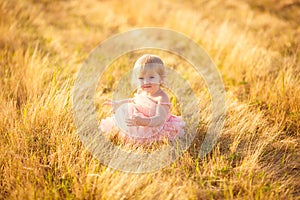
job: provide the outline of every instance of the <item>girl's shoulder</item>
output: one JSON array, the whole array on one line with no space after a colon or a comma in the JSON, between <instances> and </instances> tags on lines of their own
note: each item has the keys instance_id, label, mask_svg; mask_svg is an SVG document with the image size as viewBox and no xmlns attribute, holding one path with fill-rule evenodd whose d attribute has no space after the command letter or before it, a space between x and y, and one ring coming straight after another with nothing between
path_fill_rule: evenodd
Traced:
<instances>
[{"instance_id":1,"label":"girl's shoulder","mask_svg":"<svg viewBox=\"0 0 300 200\"><path fill-rule=\"evenodd\" d=\"M165 104L169 105L170 103L170 101L168 96L162 89L157 97L155 97L155 99L158 104Z\"/></svg>"}]
</instances>

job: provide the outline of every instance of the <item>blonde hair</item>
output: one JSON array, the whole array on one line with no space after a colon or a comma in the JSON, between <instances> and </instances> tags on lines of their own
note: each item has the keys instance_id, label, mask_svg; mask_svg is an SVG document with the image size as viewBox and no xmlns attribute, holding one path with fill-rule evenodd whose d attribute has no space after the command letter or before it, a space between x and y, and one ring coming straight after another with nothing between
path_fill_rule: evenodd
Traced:
<instances>
[{"instance_id":1,"label":"blonde hair","mask_svg":"<svg viewBox=\"0 0 300 200\"><path fill-rule=\"evenodd\" d=\"M166 75L165 68L164 64L160 57L159 57L156 55L148 54L145 54L140 57L140 59L139 57L135 63L134 68L132 80L132 83L135 87L137 83L136 81L139 75L143 74L145 71L150 69L156 71L154 72L158 73L161 79L161 81L163 81Z\"/></svg>"}]
</instances>

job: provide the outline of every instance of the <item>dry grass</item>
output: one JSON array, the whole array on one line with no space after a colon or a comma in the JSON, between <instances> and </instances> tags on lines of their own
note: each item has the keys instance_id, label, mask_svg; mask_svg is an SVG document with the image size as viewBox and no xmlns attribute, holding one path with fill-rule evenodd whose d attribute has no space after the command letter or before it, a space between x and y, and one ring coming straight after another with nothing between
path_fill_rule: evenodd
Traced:
<instances>
[{"instance_id":1,"label":"dry grass","mask_svg":"<svg viewBox=\"0 0 300 200\"><path fill-rule=\"evenodd\" d=\"M102 199L295 199L300 197L299 173L300 169L300 67L299 62L300 56L299 2L287 0L277 4L273 0L257 1L238 0L226 1L174 1L104 1L88 0L84 1L16 0L0 0L0 165L0 199L50 199L55 198ZM70 97L70 92L81 63L95 46L109 36L133 28L147 26L157 26L166 27L186 34L191 37L206 49L218 67L223 77L227 93L227 114L225 126L216 146L208 156L201 160L196 159L197 151L200 147L198 141L179 159L173 164L156 173L137 175L124 173L112 170L98 162L84 147L76 134ZM199 88L192 72L184 74L190 81L197 94L205 99L198 105L202 113L198 139L206 128L209 114L207 94ZM115 80L109 79L100 91L107 91L97 96L100 102L111 95ZM121 58L115 65L128 65L127 58ZM178 58L170 56L170 63L177 63ZM99 116L104 116L107 111L99 109Z\"/></svg>"}]
</instances>

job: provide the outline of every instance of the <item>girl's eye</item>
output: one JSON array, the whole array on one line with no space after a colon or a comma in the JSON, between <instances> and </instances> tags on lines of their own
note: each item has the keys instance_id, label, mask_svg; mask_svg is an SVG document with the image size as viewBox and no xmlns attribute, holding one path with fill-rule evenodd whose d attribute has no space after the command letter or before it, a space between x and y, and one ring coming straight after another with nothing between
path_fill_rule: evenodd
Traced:
<instances>
[{"instance_id":1,"label":"girl's eye","mask_svg":"<svg viewBox=\"0 0 300 200\"><path fill-rule=\"evenodd\" d=\"M152 75L150 78L154 78Z\"/></svg>"},{"instance_id":2,"label":"girl's eye","mask_svg":"<svg viewBox=\"0 0 300 200\"><path fill-rule=\"evenodd\" d=\"M137 79L143 80L145 78L141 77Z\"/></svg>"}]
</instances>

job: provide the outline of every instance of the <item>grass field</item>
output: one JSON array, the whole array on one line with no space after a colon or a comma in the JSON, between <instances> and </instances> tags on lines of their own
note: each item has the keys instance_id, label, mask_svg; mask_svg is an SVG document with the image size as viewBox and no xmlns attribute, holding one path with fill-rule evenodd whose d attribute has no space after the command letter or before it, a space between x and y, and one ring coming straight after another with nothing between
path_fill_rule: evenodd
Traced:
<instances>
[{"instance_id":1,"label":"grass field","mask_svg":"<svg viewBox=\"0 0 300 200\"><path fill-rule=\"evenodd\" d=\"M107 1L87 0L83 1L67 0L0 0L0 199L270 199L300 199L300 27L300 3L296 0L283 0L279 2L274 0L238 0L222 1L218 0L158 1ZM196 141L184 155L170 166L154 173L132 174L115 171L103 165L87 151L77 135L72 110L71 91L78 71L91 50L108 37L134 28L155 26L168 28L185 34L190 37L205 49L217 66L223 79L226 90L226 103L227 113L224 128L213 151L203 159L199 160L194 155L201 146ZM195 92L204 99L199 104L202 124L197 133L199 137L205 133L209 119L209 99L206 92L197 86L194 73L187 71L182 71L185 77L190 80ZM103 102L106 97L110 98L118 73L99 84L100 91L97 95L98 104ZM183 70L186 63L175 56L159 52L169 63L178 64L178 71ZM127 56L117 60L114 67L133 65ZM108 109L98 106L98 116L105 116Z\"/></svg>"}]
</instances>

